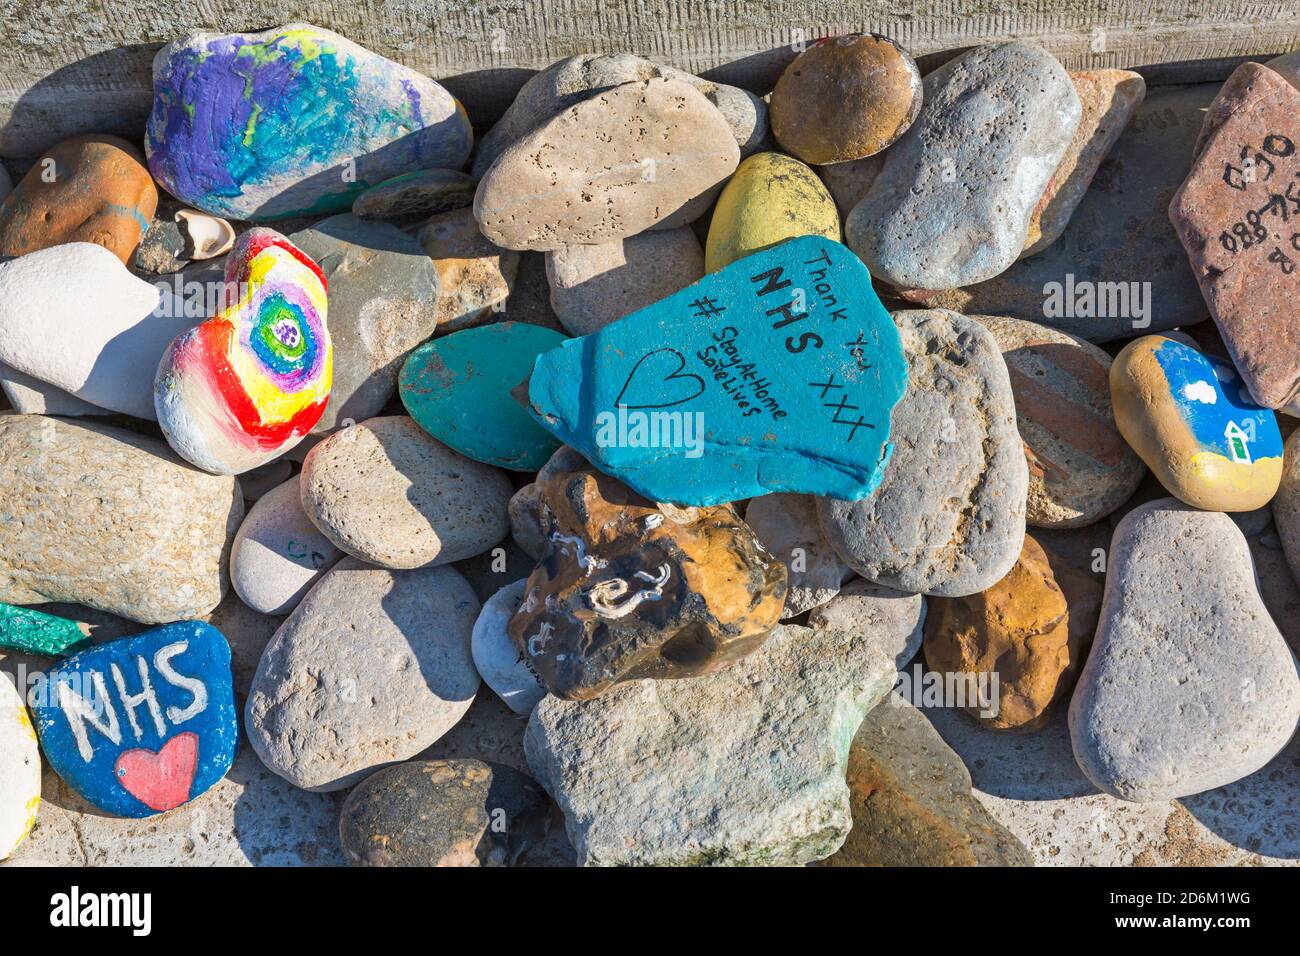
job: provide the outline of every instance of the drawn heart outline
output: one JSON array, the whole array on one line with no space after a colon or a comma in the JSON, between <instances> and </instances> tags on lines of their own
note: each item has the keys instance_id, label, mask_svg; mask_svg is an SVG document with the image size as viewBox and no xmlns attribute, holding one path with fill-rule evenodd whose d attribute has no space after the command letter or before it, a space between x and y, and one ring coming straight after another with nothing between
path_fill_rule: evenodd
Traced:
<instances>
[{"instance_id":1,"label":"drawn heart outline","mask_svg":"<svg viewBox=\"0 0 1300 956\"><path fill-rule=\"evenodd\" d=\"M645 353L635 364L614 402L614 407L624 406L630 409L665 408L691 401L704 392L705 386L703 379L694 373L683 373L686 359L682 353L670 346ZM624 400L630 388L635 394L634 383L648 361L659 355L670 355L676 357L676 368L666 375L661 374L655 379L653 365L664 365L671 362L671 358L665 361L655 360L650 369L640 377L654 385L677 381L684 383L684 387L690 388L689 381L694 379L694 387L690 394L668 401L632 403Z\"/></svg>"},{"instance_id":2,"label":"drawn heart outline","mask_svg":"<svg viewBox=\"0 0 1300 956\"><path fill-rule=\"evenodd\" d=\"M159 751L155 752L142 748L126 751L117 758L114 770L116 779L127 792L153 810L163 812L182 805L190 799L190 792L197 765L199 738L194 732L184 732L167 741Z\"/></svg>"}]
</instances>

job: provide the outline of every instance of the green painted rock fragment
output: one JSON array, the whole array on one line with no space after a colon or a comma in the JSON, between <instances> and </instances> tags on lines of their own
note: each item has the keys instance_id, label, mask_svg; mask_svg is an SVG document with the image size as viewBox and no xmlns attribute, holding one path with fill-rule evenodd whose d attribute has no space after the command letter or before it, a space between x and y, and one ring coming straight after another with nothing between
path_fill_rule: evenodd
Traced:
<instances>
[{"instance_id":1,"label":"green painted rock fragment","mask_svg":"<svg viewBox=\"0 0 1300 956\"><path fill-rule=\"evenodd\" d=\"M90 644L88 634L78 622L37 611L29 608L0 604L0 647L13 649L32 654L56 657L75 652Z\"/></svg>"}]
</instances>

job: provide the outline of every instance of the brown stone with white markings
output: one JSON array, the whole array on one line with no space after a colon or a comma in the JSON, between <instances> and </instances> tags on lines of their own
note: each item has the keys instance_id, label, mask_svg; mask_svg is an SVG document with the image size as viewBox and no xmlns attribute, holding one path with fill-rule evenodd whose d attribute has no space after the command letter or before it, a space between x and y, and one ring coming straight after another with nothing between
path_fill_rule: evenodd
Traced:
<instances>
[{"instance_id":1,"label":"brown stone with white markings","mask_svg":"<svg viewBox=\"0 0 1300 956\"><path fill-rule=\"evenodd\" d=\"M1267 408L1280 408L1294 402L1300 392L1300 323L1295 320L1295 301L1300 292L1300 178L1300 93L1280 75L1261 64L1247 63L1235 70L1209 109L1198 156L1190 174L1170 205L1169 216L1183 243L1205 299L1235 363L1254 399Z\"/></svg>"},{"instance_id":2,"label":"brown stone with white markings","mask_svg":"<svg viewBox=\"0 0 1300 956\"><path fill-rule=\"evenodd\" d=\"M1031 527L1076 528L1096 522L1119 507L1135 490L1147 469L1118 432L1112 410L1108 378L1111 359L1102 349L1068 333L1023 320L996 316L971 316L993 333L1007 365L1016 409L1017 429L1022 439L1029 468L1027 522Z\"/></svg>"},{"instance_id":3,"label":"brown stone with white markings","mask_svg":"<svg viewBox=\"0 0 1300 956\"><path fill-rule=\"evenodd\" d=\"M650 502L613 478L593 469L580 455L567 448L556 453L538 480L542 526L548 537L548 551L529 578L523 602L507 628L511 639L522 649L551 693L570 700L590 699L629 679L690 677L717 671L760 647L781 615L787 588L787 570L761 543L730 505L688 508Z\"/></svg>"}]
</instances>

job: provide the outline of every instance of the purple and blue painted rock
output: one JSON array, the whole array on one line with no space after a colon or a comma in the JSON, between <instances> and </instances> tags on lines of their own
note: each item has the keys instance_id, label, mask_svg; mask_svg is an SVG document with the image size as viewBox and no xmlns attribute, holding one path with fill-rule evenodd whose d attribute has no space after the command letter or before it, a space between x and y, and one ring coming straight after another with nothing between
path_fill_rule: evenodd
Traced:
<instances>
[{"instance_id":1,"label":"purple and blue painted rock","mask_svg":"<svg viewBox=\"0 0 1300 956\"><path fill-rule=\"evenodd\" d=\"M64 659L48 675L39 690L34 715L41 745L51 766L71 788L102 811L126 817L142 818L171 810L201 795L224 777L236 756L238 737L229 646L221 633L208 624L192 621L170 624L134 637L101 645Z\"/></svg>"},{"instance_id":2,"label":"purple and blue painted rock","mask_svg":"<svg viewBox=\"0 0 1300 956\"><path fill-rule=\"evenodd\" d=\"M462 105L436 81L328 31L300 22L256 34L194 33L161 49L154 60L154 102L145 138L151 174L173 195L207 212L238 219L261 221L298 215L323 214L347 209L361 192L394 176L417 169L463 167L473 143L472 129Z\"/></svg>"},{"instance_id":3,"label":"purple and blue painted rock","mask_svg":"<svg viewBox=\"0 0 1300 956\"><path fill-rule=\"evenodd\" d=\"M584 337L571 340L538 358L529 381L530 410L542 425L597 466L651 500L703 507L774 492L797 492L859 501L874 491L891 454L891 412L906 391L907 373L899 332L873 290L867 269L845 245L819 236L802 236L742 258L680 291Z\"/></svg>"}]
</instances>

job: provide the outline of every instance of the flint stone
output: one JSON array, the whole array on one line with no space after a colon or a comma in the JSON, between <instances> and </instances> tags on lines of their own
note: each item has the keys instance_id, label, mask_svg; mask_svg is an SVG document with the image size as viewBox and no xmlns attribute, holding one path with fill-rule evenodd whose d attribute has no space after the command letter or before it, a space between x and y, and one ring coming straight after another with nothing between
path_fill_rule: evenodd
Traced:
<instances>
[{"instance_id":1,"label":"flint stone","mask_svg":"<svg viewBox=\"0 0 1300 956\"><path fill-rule=\"evenodd\" d=\"M1296 661L1261 600L1247 542L1225 514L1199 511L1170 498L1135 508L1116 528L1111 548L1102 611L1093 648L1078 681L1069 712L1072 746L1081 770L1101 789L1124 800L1143 802L1176 799L1227 785L1263 767L1289 742L1300 720L1300 684Z\"/></svg>"},{"instance_id":2,"label":"flint stone","mask_svg":"<svg viewBox=\"0 0 1300 956\"><path fill-rule=\"evenodd\" d=\"M245 720L249 741L266 766L297 787L318 791L346 789L383 766L408 759L434 743L466 713L480 684L470 653L470 634L480 605L465 579L453 569L445 567L393 572L345 558L319 581L277 631L262 656L247 701Z\"/></svg>"},{"instance_id":3,"label":"flint stone","mask_svg":"<svg viewBox=\"0 0 1300 956\"><path fill-rule=\"evenodd\" d=\"M244 515L244 503L235 478L205 474L179 460L162 441L108 426L30 415L0 417L0 566L0 602L24 604L64 601L86 605L142 623L162 623L204 616L219 604L226 590L228 549Z\"/></svg>"},{"instance_id":4,"label":"flint stone","mask_svg":"<svg viewBox=\"0 0 1300 956\"><path fill-rule=\"evenodd\" d=\"M547 696L532 713L523 743L530 769L563 810L568 834L582 865L800 865L829 856L841 846L852 824L845 774L849 743L868 710L887 694L895 678L894 667L859 634L780 625L762 649L726 671L686 681L641 681L622 686L600 699L580 704Z\"/></svg>"},{"instance_id":5,"label":"flint stone","mask_svg":"<svg viewBox=\"0 0 1300 956\"><path fill-rule=\"evenodd\" d=\"M875 276L903 289L950 289L993 278L1012 264L1025 246L1030 216L1061 161L1081 118L1081 104L1067 73L1054 57L1031 43L1015 42L981 46L947 62L926 76L920 117L886 154L884 169L846 223L846 240Z\"/></svg>"},{"instance_id":6,"label":"flint stone","mask_svg":"<svg viewBox=\"0 0 1300 956\"><path fill-rule=\"evenodd\" d=\"M982 591L1004 576L1013 567L1024 540L1028 470L1016 422L1011 382L995 338L976 321L945 310L895 312L909 369L907 393L894 411L891 434L896 446L877 490L858 502L821 498L817 510L826 537L845 562L864 578L905 592L954 597Z\"/></svg>"}]
</instances>

